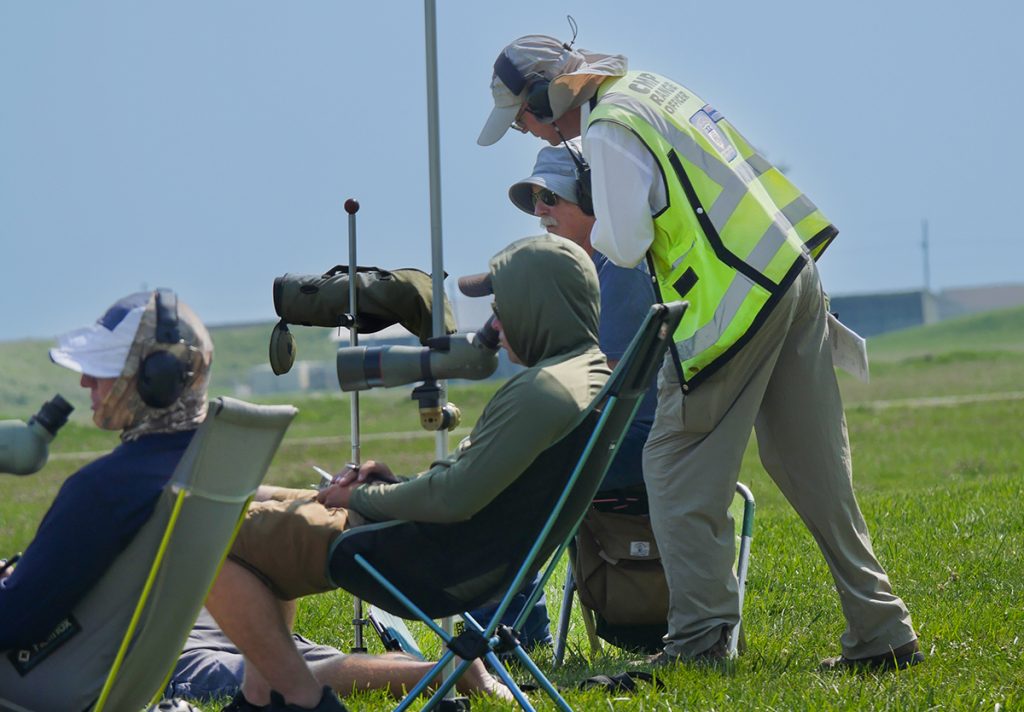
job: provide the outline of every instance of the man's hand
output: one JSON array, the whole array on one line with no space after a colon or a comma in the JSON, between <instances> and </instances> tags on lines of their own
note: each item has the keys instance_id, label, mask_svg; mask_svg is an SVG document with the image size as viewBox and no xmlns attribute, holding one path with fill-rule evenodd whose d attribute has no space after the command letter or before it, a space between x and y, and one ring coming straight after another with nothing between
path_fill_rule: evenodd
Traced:
<instances>
[{"instance_id":1,"label":"man's hand","mask_svg":"<svg viewBox=\"0 0 1024 712\"><path fill-rule=\"evenodd\" d=\"M348 466L335 476L330 485L317 493L317 501L327 507L333 508L348 507L352 491L360 485L377 482L388 483L395 483L400 482L387 465L371 460L367 460L357 468Z\"/></svg>"},{"instance_id":2,"label":"man's hand","mask_svg":"<svg viewBox=\"0 0 1024 712\"><path fill-rule=\"evenodd\" d=\"M352 482L347 484L334 483L319 491L316 496L316 501L328 508L341 508L348 507L352 492L360 483Z\"/></svg>"},{"instance_id":3,"label":"man's hand","mask_svg":"<svg viewBox=\"0 0 1024 712\"><path fill-rule=\"evenodd\" d=\"M367 460L357 468L348 466L336 475L331 484L349 485L354 482L356 485L373 482L394 483L400 482L386 464L371 460Z\"/></svg>"}]
</instances>

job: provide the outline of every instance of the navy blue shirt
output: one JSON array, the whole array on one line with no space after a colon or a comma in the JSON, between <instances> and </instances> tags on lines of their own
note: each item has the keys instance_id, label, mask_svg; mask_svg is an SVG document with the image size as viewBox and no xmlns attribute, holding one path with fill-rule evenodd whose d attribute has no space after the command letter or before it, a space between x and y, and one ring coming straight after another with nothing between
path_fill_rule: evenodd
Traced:
<instances>
[{"instance_id":1,"label":"navy blue shirt","mask_svg":"<svg viewBox=\"0 0 1024 712\"><path fill-rule=\"evenodd\" d=\"M600 348L610 360L616 361L621 359L655 300L650 278L642 264L632 268L625 268L614 265L605 255L595 251L592 256L598 275L600 287L601 311L599 329L599 340ZM653 423L657 398L656 382L652 382L651 387L645 396L637 413L635 422L646 423L648 431Z\"/></svg>"},{"instance_id":2,"label":"navy blue shirt","mask_svg":"<svg viewBox=\"0 0 1024 712\"><path fill-rule=\"evenodd\" d=\"M195 431L150 435L120 445L109 454L83 467L65 481L39 526L35 537L10 575L0 583L0 650L24 647L41 640L65 617L96 583L151 515L159 495L171 476Z\"/></svg>"},{"instance_id":3,"label":"navy blue shirt","mask_svg":"<svg viewBox=\"0 0 1024 712\"><path fill-rule=\"evenodd\" d=\"M601 308L599 331L599 345L610 361L620 361L655 299L649 274L642 264L632 268L618 267L596 250L592 256L599 277ZM640 484L642 480L642 450L654 421L657 398L657 381L653 380L642 401L635 418L622 442L602 485L602 489L615 489Z\"/></svg>"}]
</instances>

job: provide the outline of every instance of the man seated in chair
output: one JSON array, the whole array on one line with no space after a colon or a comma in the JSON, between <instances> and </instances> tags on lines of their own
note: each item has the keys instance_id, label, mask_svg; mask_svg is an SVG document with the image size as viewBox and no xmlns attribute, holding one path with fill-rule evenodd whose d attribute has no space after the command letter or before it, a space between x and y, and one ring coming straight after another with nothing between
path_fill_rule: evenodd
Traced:
<instances>
[{"instance_id":1,"label":"man seated in chair","mask_svg":"<svg viewBox=\"0 0 1024 712\"><path fill-rule=\"evenodd\" d=\"M0 665L9 666L20 656L26 685L66 684L42 679L46 669L31 671L33 657L40 659L76 633L75 624L66 624L68 617L130 543L148 518L207 411L207 385L214 348L206 329L194 312L167 290L135 293L117 301L92 325L60 336L49 357L56 363L80 374L80 385L90 391L94 423L104 430L120 431L121 444L110 453L81 468L64 482L17 565L0 573L0 651L21 651L20 655L3 654ZM158 309L177 330L176 343L162 343L157 340Z\"/></svg>"},{"instance_id":2,"label":"man seated in chair","mask_svg":"<svg viewBox=\"0 0 1024 712\"><path fill-rule=\"evenodd\" d=\"M590 236L595 220L586 187L577 176L583 160L580 139L576 138L557 146L546 146L539 151L531 175L514 183L507 191L511 202L522 211L539 217L542 227L550 233L568 239L583 248L593 261L598 277L600 292L599 344L612 369L622 357L655 300L649 275L643 263L631 269L616 266L591 246ZM628 491L629 495L646 501L642 469L642 452L653 423L657 397L656 383L652 380L651 388L642 403L606 474L601 490ZM541 597L526 626L536 619L544 620L542 631L547 634L547 613ZM493 609L489 607L470 612L478 619L485 619ZM519 598L525 599L539 580L535 580L525 586ZM509 622L519 612L511 607L503 622Z\"/></svg>"},{"instance_id":3,"label":"man seated in chair","mask_svg":"<svg viewBox=\"0 0 1024 712\"><path fill-rule=\"evenodd\" d=\"M383 464L367 460L357 472L343 470L329 488L252 505L227 561L206 603L213 616L246 657L246 674L237 709L249 709L267 702L273 688L289 703L284 709L329 709L319 681L297 652L290 635L289 622L294 598L335 588L329 574L331 545L344 529L370 521L405 520L448 524L468 520L523 474L537 456L569 433L609 377L608 362L598 346L598 280L592 261L582 249L562 237L546 236L516 241L491 259L489 273L459 281L464 291L478 295L493 293L501 343L513 359L528 367L496 391L469 436L461 441L452 456L417 476L398 478Z\"/></svg>"}]
</instances>

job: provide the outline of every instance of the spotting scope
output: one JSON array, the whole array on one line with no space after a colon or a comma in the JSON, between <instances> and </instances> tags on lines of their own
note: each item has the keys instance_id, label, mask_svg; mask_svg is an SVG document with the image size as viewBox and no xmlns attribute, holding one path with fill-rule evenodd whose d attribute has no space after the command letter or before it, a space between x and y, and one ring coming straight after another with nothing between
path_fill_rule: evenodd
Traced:
<instances>
[{"instance_id":1,"label":"spotting scope","mask_svg":"<svg viewBox=\"0 0 1024 712\"><path fill-rule=\"evenodd\" d=\"M342 391L357 391L380 387L396 386L422 381L457 378L476 380L484 379L493 374L498 364L497 351L499 344L498 333L491 317L476 333L460 333L429 339L425 347L402 346L346 347L338 349L336 361L338 380Z\"/></svg>"},{"instance_id":2,"label":"spotting scope","mask_svg":"<svg viewBox=\"0 0 1024 712\"><path fill-rule=\"evenodd\" d=\"M58 431L67 421L69 415L74 407L58 394L53 399L43 404L39 411L26 422L15 420L0 421L0 472L22 475L27 475L38 471L44 466L48 458L48 445L53 439Z\"/></svg>"}]
</instances>

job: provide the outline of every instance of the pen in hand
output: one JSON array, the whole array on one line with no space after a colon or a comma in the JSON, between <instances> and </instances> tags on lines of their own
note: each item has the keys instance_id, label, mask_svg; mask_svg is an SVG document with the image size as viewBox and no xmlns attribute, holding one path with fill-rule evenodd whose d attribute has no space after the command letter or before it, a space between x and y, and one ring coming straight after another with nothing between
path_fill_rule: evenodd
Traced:
<instances>
[{"instance_id":1,"label":"pen in hand","mask_svg":"<svg viewBox=\"0 0 1024 712\"><path fill-rule=\"evenodd\" d=\"M9 559L4 560L0 560L0 576L6 573L15 563L19 561L21 557L21 553L16 554Z\"/></svg>"},{"instance_id":2,"label":"pen in hand","mask_svg":"<svg viewBox=\"0 0 1024 712\"><path fill-rule=\"evenodd\" d=\"M314 465L311 467L321 476L321 482L317 485L313 485L316 489L321 490L331 485L335 480L335 476L318 466ZM354 471L358 471L361 465L354 463L346 463L345 468Z\"/></svg>"},{"instance_id":3,"label":"pen in hand","mask_svg":"<svg viewBox=\"0 0 1024 712\"><path fill-rule=\"evenodd\" d=\"M333 476L321 467L314 465L311 467L321 476L321 482L317 484L313 485L313 487L319 490L325 488L330 485L333 479Z\"/></svg>"}]
</instances>

